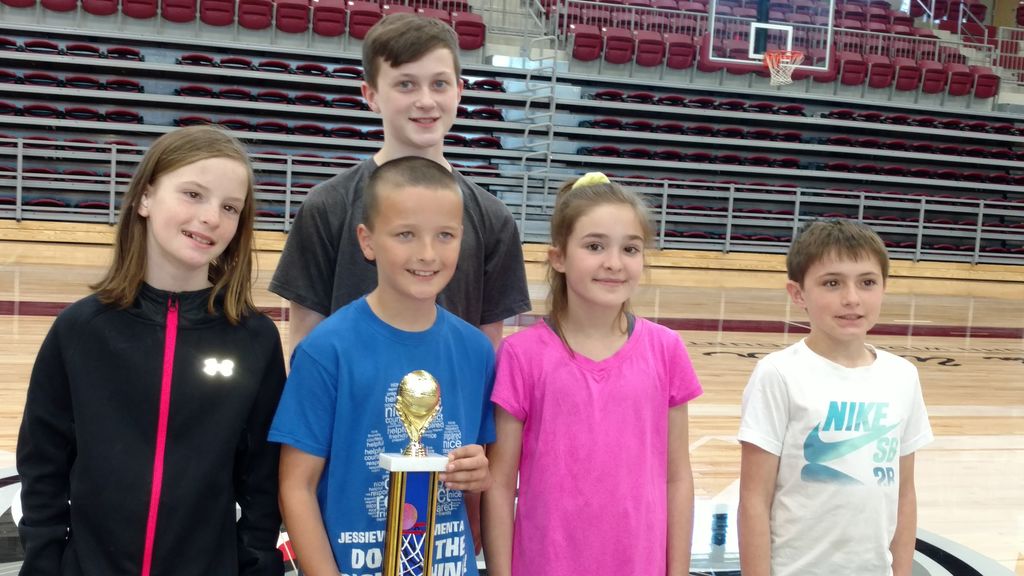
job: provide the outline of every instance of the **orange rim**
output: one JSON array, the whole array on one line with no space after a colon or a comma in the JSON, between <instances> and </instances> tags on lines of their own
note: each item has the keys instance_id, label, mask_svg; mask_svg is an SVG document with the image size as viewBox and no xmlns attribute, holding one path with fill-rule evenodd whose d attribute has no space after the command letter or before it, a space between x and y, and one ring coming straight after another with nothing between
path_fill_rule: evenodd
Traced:
<instances>
[{"instance_id":1,"label":"orange rim","mask_svg":"<svg viewBox=\"0 0 1024 576\"><path fill-rule=\"evenodd\" d=\"M769 50L764 53L763 61L763 65L768 68L773 68L784 62L788 64L797 60L802 60L804 53L796 50Z\"/></svg>"}]
</instances>

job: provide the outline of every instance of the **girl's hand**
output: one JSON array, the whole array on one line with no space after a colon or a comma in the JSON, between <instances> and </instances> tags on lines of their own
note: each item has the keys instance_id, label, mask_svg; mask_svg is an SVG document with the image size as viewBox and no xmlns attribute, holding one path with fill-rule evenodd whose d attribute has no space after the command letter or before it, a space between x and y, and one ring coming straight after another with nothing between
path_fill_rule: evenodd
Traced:
<instances>
[{"instance_id":1,"label":"girl's hand","mask_svg":"<svg viewBox=\"0 0 1024 576\"><path fill-rule=\"evenodd\" d=\"M460 447L448 453L449 462L446 471L439 476L448 489L479 492L487 490L491 486L492 480L489 469L488 461L484 449L481 445L472 444Z\"/></svg>"}]
</instances>

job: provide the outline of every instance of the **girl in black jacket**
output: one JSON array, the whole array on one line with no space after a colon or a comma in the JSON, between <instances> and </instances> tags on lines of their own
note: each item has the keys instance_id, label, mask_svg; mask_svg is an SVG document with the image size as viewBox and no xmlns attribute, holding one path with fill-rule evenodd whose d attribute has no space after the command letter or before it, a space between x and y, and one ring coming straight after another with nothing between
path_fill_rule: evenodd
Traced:
<instances>
[{"instance_id":1,"label":"girl in black jacket","mask_svg":"<svg viewBox=\"0 0 1024 576\"><path fill-rule=\"evenodd\" d=\"M281 575L284 567L276 546L280 521L277 502L278 447L265 439L286 377L277 326L254 308L250 292L254 209L253 175L244 147L224 131L206 126L176 130L158 139L143 158L126 194L116 236L114 260L104 279L93 286L95 292L60 313L42 345L34 366L17 447L17 465L22 481L23 516L18 527L25 551L22 576L116 576Z\"/></svg>"}]
</instances>

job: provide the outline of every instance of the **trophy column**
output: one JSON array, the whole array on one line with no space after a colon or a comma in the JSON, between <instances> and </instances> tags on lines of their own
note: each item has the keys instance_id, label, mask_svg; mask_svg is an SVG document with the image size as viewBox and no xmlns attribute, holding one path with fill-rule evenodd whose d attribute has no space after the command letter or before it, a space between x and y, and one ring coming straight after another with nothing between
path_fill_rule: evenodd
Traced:
<instances>
[{"instance_id":1,"label":"trophy column","mask_svg":"<svg viewBox=\"0 0 1024 576\"><path fill-rule=\"evenodd\" d=\"M434 546L434 529L438 490L438 473L444 470L447 464L447 457L439 456L413 457L394 454L381 454L380 459L381 467L389 471L389 487L383 556L383 576L430 576Z\"/></svg>"},{"instance_id":2,"label":"trophy column","mask_svg":"<svg viewBox=\"0 0 1024 576\"><path fill-rule=\"evenodd\" d=\"M445 470L448 460L446 456L430 455L420 440L423 433L440 409L440 386L429 373L419 370L407 374L399 384L396 401L396 410L411 441L401 454L385 453L379 456L380 466L389 472L389 487L383 556L383 576L431 576L434 545L434 531L438 489L438 473Z\"/></svg>"}]
</instances>

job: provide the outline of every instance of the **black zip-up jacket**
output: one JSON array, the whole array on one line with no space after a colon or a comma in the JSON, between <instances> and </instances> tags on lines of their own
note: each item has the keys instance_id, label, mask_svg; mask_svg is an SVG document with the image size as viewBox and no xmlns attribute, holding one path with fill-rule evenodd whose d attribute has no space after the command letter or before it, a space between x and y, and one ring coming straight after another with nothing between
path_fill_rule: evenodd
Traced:
<instances>
[{"instance_id":1,"label":"black zip-up jacket","mask_svg":"<svg viewBox=\"0 0 1024 576\"><path fill-rule=\"evenodd\" d=\"M286 376L277 326L265 315L250 315L233 327L222 314L207 313L209 290L169 294L144 284L135 304L125 311L104 305L93 295L75 303L59 315L43 343L33 369L17 447L17 465L22 483L23 517L18 528L25 550L22 576L277 576L283 573L282 558L276 547L280 524L277 483L278 446L265 440ZM236 501L242 510L236 522Z\"/></svg>"}]
</instances>

